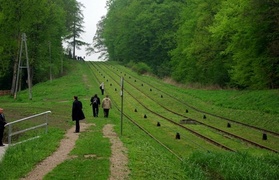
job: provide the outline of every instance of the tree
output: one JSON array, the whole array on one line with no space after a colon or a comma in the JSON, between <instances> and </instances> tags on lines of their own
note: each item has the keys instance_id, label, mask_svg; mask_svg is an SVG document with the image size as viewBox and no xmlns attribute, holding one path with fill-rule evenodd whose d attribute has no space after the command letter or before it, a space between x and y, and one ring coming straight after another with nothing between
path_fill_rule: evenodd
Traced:
<instances>
[{"instance_id":1,"label":"tree","mask_svg":"<svg viewBox=\"0 0 279 180\"><path fill-rule=\"evenodd\" d=\"M80 39L82 33L84 33L84 28L83 23L84 23L83 19L84 19L81 8L83 8L84 7L82 3L78 2L75 0L71 0L67 1L67 27L68 33L64 38L68 44L68 46L72 48L73 57L71 58L75 58L76 56L76 49L80 49L81 46L87 45L89 44L85 42Z\"/></svg>"},{"instance_id":2,"label":"tree","mask_svg":"<svg viewBox=\"0 0 279 180\"><path fill-rule=\"evenodd\" d=\"M61 37L65 36L66 28L66 14L63 8L65 5L62 0L55 0L27 1L19 1L21 0L10 1L0 0L0 53L1 63L3 66L3 71L0 72L2 79L0 77L0 83L5 82L9 82L5 88L11 88L13 94L14 92L16 79L16 75L18 67L19 51L22 33L25 33L27 36L28 52L30 60L31 72L31 78L33 83L41 82L48 79L50 66L52 68L54 75L57 75L59 71L62 48ZM52 51L49 50L51 43ZM51 57L51 59L45 57Z\"/></svg>"},{"instance_id":3,"label":"tree","mask_svg":"<svg viewBox=\"0 0 279 180\"><path fill-rule=\"evenodd\" d=\"M158 3L153 0L142 1L138 0L131 1L123 0L108 1L108 13L104 20L103 30L101 31L103 42L107 49L109 56L109 60L122 61L120 62L129 63L130 61L139 62L144 62L153 69L153 72L162 77L170 74L170 69L168 64L170 60L169 51L175 47L175 43L174 39L177 26L175 25L174 21L178 15L181 8L181 2L179 2L168 0Z\"/></svg>"},{"instance_id":4,"label":"tree","mask_svg":"<svg viewBox=\"0 0 279 180\"><path fill-rule=\"evenodd\" d=\"M256 88L278 87L278 65L276 71L275 65L278 64L278 55L276 58L276 54L272 54L270 49L272 42L276 42L276 38L269 38L278 36L278 29L274 28L278 22L277 18L278 12L274 11L276 6L278 11L278 3L267 3L270 1L250 0L243 1L241 0L229 0L227 1L223 1L222 5L218 13L216 14L214 24L209 28L215 38L221 41L225 38L228 40L224 53L232 55L231 68L230 75L232 80L232 84L242 88Z\"/></svg>"},{"instance_id":5,"label":"tree","mask_svg":"<svg viewBox=\"0 0 279 180\"><path fill-rule=\"evenodd\" d=\"M107 49L104 42L104 38L102 33L104 29L104 23L105 17L104 15L98 23L97 26L97 30L93 38L93 40L92 45L87 47L86 52L87 50L87 55L91 55L93 53L101 53L101 54L99 58L107 59L108 57Z\"/></svg>"}]
</instances>

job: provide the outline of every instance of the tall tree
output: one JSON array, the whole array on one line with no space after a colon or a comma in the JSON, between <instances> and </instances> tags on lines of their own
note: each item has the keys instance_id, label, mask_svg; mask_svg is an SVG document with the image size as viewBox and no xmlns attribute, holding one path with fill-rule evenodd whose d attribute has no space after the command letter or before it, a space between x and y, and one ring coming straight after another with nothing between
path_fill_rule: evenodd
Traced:
<instances>
[{"instance_id":1,"label":"tall tree","mask_svg":"<svg viewBox=\"0 0 279 180\"><path fill-rule=\"evenodd\" d=\"M52 65L53 74L57 75L60 64L60 60L62 51L62 41L61 37L65 35L65 19L66 15L64 9L64 2L60 0L23 1L19 0L11 1L0 0L0 43L0 56L4 71L0 70L3 78L3 72L5 77L2 79L0 78L1 83L10 81L6 88L11 88L13 93L15 89L16 75L18 67L19 53L22 33L26 33L27 37L28 52L29 56L31 71L31 77L33 82L36 83L48 79L49 70ZM50 45L51 43L52 51L50 51ZM50 58L45 57L52 57Z\"/></svg>"},{"instance_id":2,"label":"tall tree","mask_svg":"<svg viewBox=\"0 0 279 180\"><path fill-rule=\"evenodd\" d=\"M177 22L179 25L176 38L177 44L176 48L171 51L173 71L172 75L174 79L187 83L217 84L223 86L225 85L228 80L228 70L225 65L224 56L220 53L224 48L221 41L216 41L211 37L211 33L208 31L208 27L212 24L212 22L220 4L220 0L206 0L194 1L189 0L183 9Z\"/></svg>"},{"instance_id":3,"label":"tall tree","mask_svg":"<svg viewBox=\"0 0 279 180\"><path fill-rule=\"evenodd\" d=\"M108 59L108 56L107 49L104 42L104 38L102 33L104 29L104 23L105 17L104 15L98 23L97 26L97 30L93 38L93 41L91 45L87 47L86 52L87 50L87 55L90 55L94 53L100 53L100 59Z\"/></svg>"},{"instance_id":4,"label":"tall tree","mask_svg":"<svg viewBox=\"0 0 279 180\"><path fill-rule=\"evenodd\" d=\"M255 88L278 87L278 80L276 80L276 75L278 78L278 72L274 66L278 65L278 55L276 58L276 54L271 54L270 44L272 44L271 39L272 36L278 38L278 29L274 28L277 19L274 10L274 6L278 8L278 3L268 3L272 1L252 0L228 0L223 2L220 10L216 15L214 23L210 28L210 30L215 38L219 40L227 39L227 46L224 52L232 55L231 69L230 74L232 81L232 83L239 87L246 88ZM272 38L275 43L277 38Z\"/></svg>"},{"instance_id":5,"label":"tall tree","mask_svg":"<svg viewBox=\"0 0 279 180\"><path fill-rule=\"evenodd\" d=\"M68 1L67 2L67 7L66 5L67 11L67 27L68 33L64 38L68 44L69 48L70 46L72 50L72 58L75 58L76 56L76 49L80 49L81 46L87 45L89 44L85 42L80 39L82 34L82 33L86 32L84 30L83 22L84 24L84 17L82 13L82 9L84 6L82 3L78 2L75 0L70 0Z\"/></svg>"},{"instance_id":6,"label":"tall tree","mask_svg":"<svg viewBox=\"0 0 279 180\"><path fill-rule=\"evenodd\" d=\"M164 76L170 74L169 64L170 58L168 52L175 47L174 36L177 28L174 22L179 13L182 2L167 0L158 2L153 0L140 1L140 0L129 1L125 0L108 1L108 12L104 22L103 34L104 42L108 52L110 60L122 61L122 62L127 63L131 61L138 62L143 62L149 65L157 75Z\"/></svg>"}]
</instances>

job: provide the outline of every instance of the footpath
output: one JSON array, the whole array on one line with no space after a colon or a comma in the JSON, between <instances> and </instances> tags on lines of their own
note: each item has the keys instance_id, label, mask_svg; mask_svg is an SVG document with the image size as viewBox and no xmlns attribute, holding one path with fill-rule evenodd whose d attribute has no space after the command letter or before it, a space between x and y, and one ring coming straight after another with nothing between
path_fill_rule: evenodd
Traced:
<instances>
[{"instance_id":1,"label":"footpath","mask_svg":"<svg viewBox=\"0 0 279 180\"><path fill-rule=\"evenodd\" d=\"M61 140L60 145L56 151L50 156L41 162L37 164L31 172L20 180L30 180L28 179L36 180L40 180L55 167L65 160L73 157L68 155L70 151L74 148L76 140L78 139L80 133L73 133L75 128L76 127L72 127L66 132L65 137ZM108 180L124 180L128 178L130 171L128 167L128 163L127 150L123 145L121 141L115 132L112 124L106 124L103 129L103 133L104 137L109 138L111 144L111 148L112 154L110 158L110 176ZM0 162L3 157L5 152L8 147L8 143L4 145L6 146L0 147ZM81 123L81 129L84 129L86 131L91 124Z\"/></svg>"},{"instance_id":2,"label":"footpath","mask_svg":"<svg viewBox=\"0 0 279 180\"><path fill-rule=\"evenodd\" d=\"M8 144L3 144L6 146L0 146L0 161L1 161L4 155L7 148L8 148Z\"/></svg>"}]
</instances>

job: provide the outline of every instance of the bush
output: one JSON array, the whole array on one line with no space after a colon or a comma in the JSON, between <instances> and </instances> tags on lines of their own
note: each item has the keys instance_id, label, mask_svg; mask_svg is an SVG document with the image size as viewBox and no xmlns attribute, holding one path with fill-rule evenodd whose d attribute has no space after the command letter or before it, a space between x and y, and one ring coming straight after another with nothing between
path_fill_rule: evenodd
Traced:
<instances>
[{"instance_id":1,"label":"bush","mask_svg":"<svg viewBox=\"0 0 279 180\"><path fill-rule=\"evenodd\" d=\"M135 65L131 68L139 74L144 74L150 72L152 72L151 68L145 63L141 62L135 64L133 64Z\"/></svg>"}]
</instances>

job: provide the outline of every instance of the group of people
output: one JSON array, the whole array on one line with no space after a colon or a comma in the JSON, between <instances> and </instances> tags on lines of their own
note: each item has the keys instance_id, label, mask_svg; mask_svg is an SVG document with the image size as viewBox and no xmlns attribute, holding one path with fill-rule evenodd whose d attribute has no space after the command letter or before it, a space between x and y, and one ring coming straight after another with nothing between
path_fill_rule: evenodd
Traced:
<instances>
[{"instance_id":1,"label":"group of people","mask_svg":"<svg viewBox=\"0 0 279 180\"><path fill-rule=\"evenodd\" d=\"M105 118L108 118L109 114L109 110L110 110L112 106L111 101L108 95L107 94L102 101L102 103L96 93L90 100L94 117L98 117L99 111L99 106L101 105L103 109ZM72 120L75 121L76 121L76 126L75 133L79 133L80 131L80 126L79 121L85 119L85 116L82 109L83 107L81 101L79 101L77 96L74 96L74 101L72 107ZM3 142L3 138L5 126L7 124L3 111L4 111L1 107L0 109L0 146L4 146ZM101 83L100 86L101 92L103 96L104 93L104 83Z\"/></svg>"},{"instance_id":2,"label":"group of people","mask_svg":"<svg viewBox=\"0 0 279 180\"><path fill-rule=\"evenodd\" d=\"M95 95L91 97L90 102L91 102L90 104L92 107L93 115L94 117L98 117L100 104L103 109L105 119L106 118L108 118L109 114L109 110L110 110L112 106L111 101L108 95L105 96L105 99L104 97L101 103L100 99L96 93ZM77 96L74 96L74 100L72 108L72 120L75 121L76 121L76 128L75 133L79 133L80 130L80 126L79 121L85 119L85 116L82 109L82 105L81 101L79 101ZM104 94L104 85L103 81L100 85L100 89L103 96Z\"/></svg>"}]
</instances>

